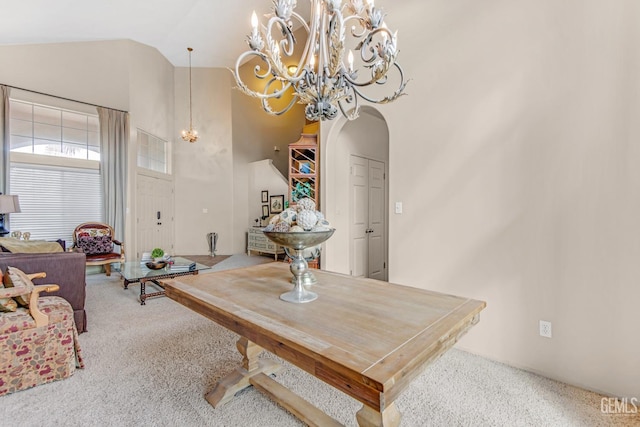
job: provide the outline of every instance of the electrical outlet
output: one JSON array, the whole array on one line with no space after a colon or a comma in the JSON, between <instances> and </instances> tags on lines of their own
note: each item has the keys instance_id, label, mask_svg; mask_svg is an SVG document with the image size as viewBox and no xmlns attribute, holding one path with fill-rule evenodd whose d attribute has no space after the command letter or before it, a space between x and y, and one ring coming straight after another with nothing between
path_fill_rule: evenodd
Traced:
<instances>
[{"instance_id":1,"label":"electrical outlet","mask_svg":"<svg viewBox=\"0 0 640 427\"><path fill-rule=\"evenodd\" d=\"M540 336L548 338L552 338L552 323L548 321L539 320L539 332Z\"/></svg>"}]
</instances>

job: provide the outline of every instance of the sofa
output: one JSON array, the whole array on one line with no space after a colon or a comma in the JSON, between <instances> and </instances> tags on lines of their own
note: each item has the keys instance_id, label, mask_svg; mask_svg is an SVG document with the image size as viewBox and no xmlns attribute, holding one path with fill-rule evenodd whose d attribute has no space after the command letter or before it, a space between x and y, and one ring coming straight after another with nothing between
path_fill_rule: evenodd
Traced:
<instances>
[{"instance_id":1,"label":"sofa","mask_svg":"<svg viewBox=\"0 0 640 427\"><path fill-rule=\"evenodd\" d=\"M8 266L17 268L28 274L42 272L46 273L46 278L33 279L33 283L37 285L46 284L58 284L60 289L46 295L59 296L68 301L73 309L76 326L78 333L87 332L87 318L85 310L86 285L85 274L85 267L86 257L84 253L74 252L42 253L16 253L0 252L0 270L5 274Z\"/></svg>"}]
</instances>

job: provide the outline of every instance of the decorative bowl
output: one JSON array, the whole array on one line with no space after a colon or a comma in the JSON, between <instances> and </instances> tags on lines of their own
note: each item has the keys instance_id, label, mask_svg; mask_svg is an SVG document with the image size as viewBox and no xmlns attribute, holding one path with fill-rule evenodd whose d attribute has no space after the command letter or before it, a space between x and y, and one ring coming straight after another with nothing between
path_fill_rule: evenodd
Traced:
<instances>
[{"instance_id":1,"label":"decorative bowl","mask_svg":"<svg viewBox=\"0 0 640 427\"><path fill-rule=\"evenodd\" d=\"M162 261L158 262L146 262L146 267L150 269L157 270L166 267L167 263L166 261Z\"/></svg>"},{"instance_id":2,"label":"decorative bowl","mask_svg":"<svg viewBox=\"0 0 640 427\"><path fill-rule=\"evenodd\" d=\"M327 231L322 231L288 232L264 231L264 235L277 244L281 246L299 250L314 246L324 242L332 236L335 230L335 228Z\"/></svg>"}]
</instances>

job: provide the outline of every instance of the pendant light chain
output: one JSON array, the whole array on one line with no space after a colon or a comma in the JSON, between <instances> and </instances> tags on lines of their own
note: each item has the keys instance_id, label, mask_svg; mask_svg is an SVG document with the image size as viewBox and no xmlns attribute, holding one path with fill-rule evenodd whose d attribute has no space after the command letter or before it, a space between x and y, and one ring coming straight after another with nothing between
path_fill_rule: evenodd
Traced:
<instances>
[{"instance_id":1,"label":"pendant light chain","mask_svg":"<svg viewBox=\"0 0 640 427\"><path fill-rule=\"evenodd\" d=\"M192 68L191 57L191 53L193 49L189 47L188 49L189 53L189 85L190 115L190 125L189 129L191 130L193 129L192 124Z\"/></svg>"}]
</instances>

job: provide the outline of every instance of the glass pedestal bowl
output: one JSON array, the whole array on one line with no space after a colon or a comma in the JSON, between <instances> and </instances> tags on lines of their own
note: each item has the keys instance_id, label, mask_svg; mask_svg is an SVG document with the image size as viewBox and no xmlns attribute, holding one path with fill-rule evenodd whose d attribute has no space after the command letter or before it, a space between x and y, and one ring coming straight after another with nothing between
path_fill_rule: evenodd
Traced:
<instances>
[{"instance_id":1,"label":"glass pedestal bowl","mask_svg":"<svg viewBox=\"0 0 640 427\"><path fill-rule=\"evenodd\" d=\"M328 231L286 232L264 231L265 236L275 243L288 249L287 253L292 259L290 268L295 280L294 290L281 294L279 298L285 301L295 303L304 303L313 301L318 297L316 293L309 291L303 286L304 278L308 270L308 265L303 255L304 249L315 246L322 243L331 237L336 230L332 229Z\"/></svg>"}]
</instances>

